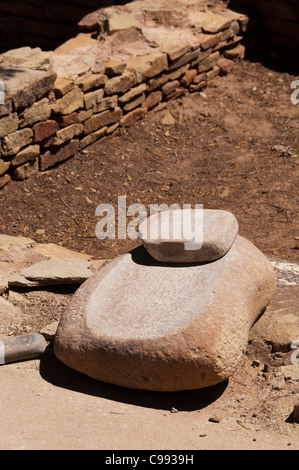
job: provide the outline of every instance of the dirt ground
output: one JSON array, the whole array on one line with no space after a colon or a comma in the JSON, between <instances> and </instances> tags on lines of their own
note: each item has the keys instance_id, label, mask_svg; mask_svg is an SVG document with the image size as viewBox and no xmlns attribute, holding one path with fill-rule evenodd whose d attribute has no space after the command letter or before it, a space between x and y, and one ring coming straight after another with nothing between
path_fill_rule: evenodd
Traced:
<instances>
[{"instance_id":1,"label":"dirt ground","mask_svg":"<svg viewBox=\"0 0 299 470\"><path fill-rule=\"evenodd\" d=\"M95 227L100 218L95 215L95 208L102 203L109 203L117 210L118 196L127 196L127 206L138 203L147 207L151 204L203 204L205 208L225 209L234 213L239 223L239 234L252 241L266 256L299 263L298 190L299 159L298 132L298 107L291 103L291 83L296 77L286 72L280 72L259 63L246 60L237 64L228 76L218 77L210 87L197 94L189 95L154 109L141 121L129 128L118 129L113 137L94 144L58 167L21 182L13 181L0 191L1 210L0 219L0 233L28 236L42 243L58 243L71 249L87 253L97 259L112 258L137 246L138 241L113 239L99 240L95 235ZM83 401L80 406L103 407L106 418L101 417L101 426L107 425L107 441L90 439L91 431L85 422L80 441L77 427L61 429L61 439L73 432L74 439L61 442L48 430L48 438L43 438L27 423L25 427L32 438L14 436L14 420L10 416L11 438L0 439L0 448L24 447L29 448L66 448L68 442L71 448L142 449L185 449L256 448L299 449L298 425L290 418L298 391L293 383L285 381L278 369L264 370L263 364L255 365L247 355L230 382L209 389L184 393L160 394L121 390L116 387L96 383L65 368L50 351L41 362L41 376L51 387L52 398L55 390L60 398L64 389L68 400ZM59 318L73 293L33 291L23 295L27 298L27 321L10 333L33 331ZM27 373L32 376L36 365L19 366L25 380ZM7 366L8 384L12 384L16 366ZM95 427L100 425L94 414L90 421ZM55 416L59 419L51 398ZM138 433L138 425L144 430Z\"/></svg>"}]
</instances>

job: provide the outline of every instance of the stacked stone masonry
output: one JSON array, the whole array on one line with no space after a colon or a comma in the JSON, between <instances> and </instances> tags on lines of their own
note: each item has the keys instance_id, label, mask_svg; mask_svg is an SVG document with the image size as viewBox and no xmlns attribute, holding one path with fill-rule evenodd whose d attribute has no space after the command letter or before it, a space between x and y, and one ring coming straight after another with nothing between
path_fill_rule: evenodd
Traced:
<instances>
[{"instance_id":1,"label":"stacked stone masonry","mask_svg":"<svg viewBox=\"0 0 299 470\"><path fill-rule=\"evenodd\" d=\"M244 47L241 42L248 20L246 16L227 9L219 11L195 11L188 19L188 28L165 28L161 24L152 26L152 18L165 16L163 9L148 9L147 13L151 18L144 28L138 26L136 17L120 8L102 9L82 19L79 34L53 52L44 52L38 48L25 47L9 51L0 56L0 83L4 89L0 106L0 187L4 186L12 179L22 180L40 171L44 171L75 155L77 151L114 133L118 127L130 126L159 104L190 93L201 92L218 75L230 73L235 61L244 58ZM101 30L101 20L104 11L106 27L108 17L108 31ZM189 14L189 10L178 9L177 16ZM121 25L119 30L114 24Z\"/></svg>"}]
</instances>

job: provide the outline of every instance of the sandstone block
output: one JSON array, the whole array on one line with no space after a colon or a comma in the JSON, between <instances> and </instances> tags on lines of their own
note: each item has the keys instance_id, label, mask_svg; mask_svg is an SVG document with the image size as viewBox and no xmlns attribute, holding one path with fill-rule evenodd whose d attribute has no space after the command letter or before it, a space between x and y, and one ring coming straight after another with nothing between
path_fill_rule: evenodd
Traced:
<instances>
[{"instance_id":1,"label":"sandstone block","mask_svg":"<svg viewBox=\"0 0 299 470\"><path fill-rule=\"evenodd\" d=\"M241 44L240 44L234 48L225 50L224 53L225 58L230 59L244 59L245 55L245 46Z\"/></svg>"},{"instance_id":2,"label":"sandstone block","mask_svg":"<svg viewBox=\"0 0 299 470\"><path fill-rule=\"evenodd\" d=\"M37 173L39 169L38 160L37 158L35 161L31 161L20 166L14 169L13 173L12 174L12 178L16 180L23 180L28 178Z\"/></svg>"},{"instance_id":3,"label":"sandstone block","mask_svg":"<svg viewBox=\"0 0 299 470\"><path fill-rule=\"evenodd\" d=\"M147 114L148 110L147 108L141 107L143 108L139 108L135 109L122 117L120 121L120 125L123 127L125 127L129 126L133 124L138 120L141 119Z\"/></svg>"},{"instance_id":4,"label":"sandstone block","mask_svg":"<svg viewBox=\"0 0 299 470\"><path fill-rule=\"evenodd\" d=\"M75 111L79 109L84 107L84 96L81 90L76 86L74 89L67 93L61 98L56 101L52 106L53 111L58 114L64 114L62 115L70 114Z\"/></svg>"},{"instance_id":5,"label":"sandstone block","mask_svg":"<svg viewBox=\"0 0 299 470\"><path fill-rule=\"evenodd\" d=\"M96 105L93 110L94 113L98 113L102 112L106 110L113 110L117 108L118 104L118 95L111 95L113 96L108 96L102 99L101 102Z\"/></svg>"},{"instance_id":6,"label":"sandstone block","mask_svg":"<svg viewBox=\"0 0 299 470\"><path fill-rule=\"evenodd\" d=\"M136 108L142 104L145 100L145 95L143 92L143 94L139 96L131 101L130 101L123 105L123 110L126 112L130 111L135 108Z\"/></svg>"},{"instance_id":7,"label":"sandstone block","mask_svg":"<svg viewBox=\"0 0 299 470\"><path fill-rule=\"evenodd\" d=\"M234 66L234 62L231 60L223 57L221 58L220 58L217 64L220 68L221 73L225 74L230 73Z\"/></svg>"},{"instance_id":8,"label":"sandstone block","mask_svg":"<svg viewBox=\"0 0 299 470\"><path fill-rule=\"evenodd\" d=\"M75 124L79 122L79 114L81 113L75 112L72 113L67 115L57 115L57 117L55 118L57 122L61 128Z\"/></svg>"},{"instance_id":9,"label":"sandstone block","mask_svg":"<svg viewBox=\"0 0 299 470\"><path fill-rule=\"evenodd\" d=\"M34 142L40 142L50 137L56 133L59 129L58 123L56 121L52 120L47 120L47 121L36 123L33 127L34 138Z\"/></svg>"},{"instance_id":10,"label":"sandstone block","mask_svg":"<svg viewBox=\"0 0 299 470\"><path fill-rule=\"evenodd\" d=\"M146 55L133 57L127 60L127 70L133 72L137 78L138 83L144 82L146 80L155 76L168 69L167 55L158 51Z\"/></svg>"},{"instance_id":11,"label":"sandstone block","mask_svg":"<svg viewBox=\"0 0 299 470\"><path fill-rule=\"evenodd\" d=\"M71 142L65 145L58 149L54 148L48 151L44 154L40 156L40 171L44 171L58 163L67 159L73 156L77 151L79 147L79 140L72 140Z\"/></svg>"},{"instance_id":12,"label":"sandstone block","mask_svg":"<svg viewBox=\"0 0 299 470\"><path fill-rule=\"evenodd\" d=\"M216 51L209 56L203 60L199 62L198 67L198 72L204 72L213 68L217 63L220 57L219 51Z\"/></svg>"},{"instance_id":13,"label":"sandstone block","mask_svg":"<svg viewBox=\"0 0 299 470\"><path fill-rule=\"evenodd\" d=\"M61 98L66 94L72 90L74 89L74 82L71 80L66 79L61 77L59 77L55 80L54 87L54 91L57 98Z\"/></svg>"},{"instance_id":14,"label":"sandstone block","mask_svg":"<svg viewBox=\"0 0 299 470\"><path fill-rule=\"evenodd\" d=\"M10 166L10 162L5 162L4 160L0 159L0 175L2 175L7 171Z\"/></svg>"},{"instance_id":15,"label":"sandstone block","mask_svg":"<svg viewBox=\"0 0 299 470\"><path fill-rule=\"evenodd\" d=\"M181 85L182 85L186 87L190 87L188 86L190 85L197 74L197 70L195 69L189 69L181 79L180 81Z\"/></svg>"},{"instance_id":16,"label":"sandstone block","mask_svg":"<svg viewBox=\"0 0 299 470\"><path fill-rule=\"evenodd\" d=\"M26 128L21 130L16 131L3 138L2 145L2 150L3 156L9 156L16 155L19 151L19 150L28 145L30 145L33 139L33 132L31 128Z\"/></svg>"},{"instance_id":17,"label":"sandstone block","mask_svg":"<svg viewBox=\"0 0 299 470\"><path fill-rule=\"evenodd\" d=\"M167 96L168 95L178 88L180 86L180 82L177 80L168 82L164 85L163 84L162 91L163 95Z\"/></svg>"},{"instance_id":18,"label":"sandstone block","mask_svg":"<svg viewBox=\"0 0 299 470\"><path fill-rule=\"evenodd\" d=\"M88 134L106 126L114 123L120 120L122 116L122 111L119 107L112 111L108 110L107 110L99 114L94 115L84 123L84 130L85 134Z\"/></svg>"},{"instance_id":19,"label":"sandstone block","mask_svg":"<svg viewBox=\"0 0 299 470\"><path fill-rule=\"evenodd\" d=\"M143 107L149 109L150 109L159 104L162 100L162 98L163 96L161 91L153 91L153 92L149 94L143 104Z\"/></svg>"},{"instance_id":20,"label":"sandstone block","mask_svg":"<svg viewBox=\"0 0 299 470\"><path fill-rule=\"evenodd\" d=\"M17 166L27 162L37 160L35 159L39 156L40 146L38 145L31 145L18 152L16 156L12 159L11 163L13 166Z\"/></svg>"},{"instance_id":21,"label":"sandstone block","mask_svg":"<svg viewBox=\"0 0 299 470\"><path fill-rule=\"evenodd\" d=\"M4 137L14 132L18 129L19 121L19 119L17 113L14 113L0 119L0 138Z\"/></svg>"},{"instance_id":22,"label":"sandstone block","mask_svg":"<svg viewBox=\"0 0 299 470\"><path fill-rule=\"evenodd\" d=\"M45 260L33 264L28 267L21 270L19 274L30 281L37 282L40 286L60 284L80 284L90 277L93 273L90 269L91 264L90 261L77 258L53 258Z\"/></svg>"},{"instance_id":23,"label":"sandstone block","mask_svg":"<svg viewBox=\"0 0 299 470\"><path fill-rule=\"evenodd\" d=\"M106 95L116 95L120 93L124 93L128 91L131 87L137 84L137 80L136 76L133 72L125 71L122 75L113 77L111 78L106 82L104 90Z\"/></svg>"},{"instance_id":24,"label":"sandstone block","mask_svg":"<svg viewBox=\"0 0 299 470\"><path fill-rule=\"evenodd\" d=\"M30 107L24 110L24 112L20 114L20 127L24 127L31 126L38 122L45 121L49 119L51 112L51 107L47 98L45 98L35 103Z\"/></svg>"},{"instance_id":25,"label":"sandstone block","mask_svg":"<svg viewBox=\"0 0 299 470\"><path fill-rule=\"evenodd\" d=\"M141 84L138 86L133 88L129 91L123 95L119 97L119 103L123 104L135 98L145 92L147 88L146 84Z\"/></svg>"},{"instance_id":26,"label":"sandstone block","mask_svg":"<svg viewBox=\"0 0 299 470\"><path fill-rule=\"evenodd\" d=\"M113 76L120 75L125 71L126 67L126 62L124 61L119 61L111 59L106 63L105 64L105 74L109 76L109 77Z\"/></svg>"},{"instance_id":27,"label":"sandstone block","mask_svg":"<svg viewBox=\"0 0 299 470\"><path fill-rule=\"evenodd\" d=\"M90 145L103 137L104 137L107 132L108 128L107 126L94 132L89 134L82 139L80 141L80 148L84 148L89 145Z\"/></svg>"},{"instance_id":28,"label":"sandstone block","mask_svg":"<svg viewBox=\"0 0 299 470\"><path fill-rule=\"evenodd\" d=\"M84 97L84 101L85 109L87 110L94 107L95 106L100 103L103 98L104 94L104 90L102 89L98 89L100 90L91 91L87 93L85 93Z\"/></svg>"},{"instance_id":29,"label":"sandstone block","mask_svg":"<svg viewBox=\"0 0 299 470\"><path fill-rule=\"evenodd\" d=\"M179 58L185 54L190 51L191 47L189 41L179 41L178 43L168 42L163 43L161 47L160 48L161 52L162 52L166 53L170 61L173 61Z\"/></svg>"},{"instance_id":30,"label":"sandstone block","mask_svg":"<svg viewBox=\"0 0 299 470\"><path fill-rule=\"evenodd\" d=\"M85 76L81 77L76 80L76 84L84 93L104 86L108 79L107 75L101 74L92 74Z\"/></svg>"},{"instance_id":31,"label":"sandstone block","mask_svg":"<svg viewBox=\"0 0 299 470\"><path fill-rule=\"evenodd\" d=\"M44 145L46 147L63 145L64 143L69 141L80 135L83 131L83 124L77 123L78 124L73 124L62 129L57 131L55 136L49 139Z\"/></svg>"},{"instance_id":32,"label":"sandstone block","mask_svg":"<svg viewBox=\"0 0 299 470\"><path fill-rule=\"evenodd\" d=\"M260 251L244 238L238 235L230 251L223 257L212 263L170 267L153 260L142 246L108 263L86 281L76 292L60 320L54 340L54 350L57 357L68 366L97 380L131 388L164 391L190 390L214 385L228 379L239 366L247 344L250 327L272 298L276 284L275 274L269 262Z\"/></svg>"},{"instance_id":33,"label":"sandstone block","mask_svg":"<svg viewBox=\"0 0 299 470\"><path fill-rule=\"evenodd\" d=\"M56 74L51 72L45 72L37 70L19 69L17 73L11 77L9 79L5 84L7 93L11 96L15 109L26 108L30 106L45 96L49 91L53 89L54 83L56 78Z\"/></svg>"}]
</instances>

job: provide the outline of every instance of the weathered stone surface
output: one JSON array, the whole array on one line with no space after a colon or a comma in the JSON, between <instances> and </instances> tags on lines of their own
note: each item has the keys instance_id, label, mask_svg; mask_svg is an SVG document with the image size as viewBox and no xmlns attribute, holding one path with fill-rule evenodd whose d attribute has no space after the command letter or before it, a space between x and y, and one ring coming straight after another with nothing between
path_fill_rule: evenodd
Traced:
<instances>
[{"instance_id":1,"label":"weathered stone surface","mask_svg":"<svg viewBox=\"0 0 299 470\"><path fill-rule=\"evenodd\" d=\"M107 132L108 127L106 126L96 131L89 134L82 139L80 141L80 148L83 148L89 145L90 145L103 137L104 137Z\"/></svg>"},{"instance_id":2,"label":"weathered stone surface","mask_svg":"<svg viewBox=\"0 0 299 470\"><path fill-rule=\"evenodd\" d=\"M9 363L32 359L42 356L48 344L43 335L36 333L17 336L3 337L0 338L1 339L4 354L3 356L4 360L4 364Z\"/></svg>"},{"instance_id":3,"label":"weathered stone surface","mask_svg":"<svg viewBox=\"0 0 299 470\"><path fill-rule=\"evenodd\" d=\"M183 86L187 87L190 85L197 74L197 70L195 69L189 69L181 79L180 81Z\"/></svg>"},{"instance_id":4,"label":"weathered stone surface","mask_svg":"<svg viewBox=\"0 0 299 470\"><path fill-rule=\"evenodd\" d=\"M127 70L133 72L137 78L138 83L140 83L159 74L160 73L168 69L167 55L158 51L145 55L140 56L132 57L127 60Z\"/></svg>"},{"instance_id":5,"label":"weathered stone surface","mask_svg":"<svg viewBox=\"0 0 299 470\"><path fill-rule=\"evenodd\" d=\"M0 159L0 176L4 174L8 169L10 166L10 162L5 162L4 160Z\"/></svg>"},{"instance_id":6,"label":"weathered stone surface","mask_svg":"<svg viewBox=\"0 0 299 470\"><path fill-rule=\"evenodd\" d=\"M47 325L40 330L40 334L42 334L46 340L50 340L50 341L54 339L57 329L59 323L58 320Z\"/></svg>"},{"instance_id":7,"label":"weathered stone surface","mask_svg":"<svg viewBox=\"0 0 299 470\"><path fill-rule=\"evenodd\" d=\"M149 94L143 104L143 107L150 109L159 104L162 100L163 96L161 91L153 91L153 92Z\"/></svg>"},{"instance_id":8,"label":"weathered stone surface","mask_svg":"<svg viewBox=\"0 0 299 470\"><path fill-rule=\"evenodd\" d=\"M49 139L44 145L46 147L52 146L52 145L56 146L60 146L69 141L80 135L83 131L83 124L77 123L78 124L73 124L57 131L55 136Z\"/></svg>"},{"instance_id":9,"label":"weathered stone surface","mask_svg":"<svg viewBox=\"0 0 299 470\"><path fill-rule=\"evenodd\" d=\"M126 68L126 62L124 61L110 60L106 63L105 64L105 74L109 76L109 77L117 75L121 75L125 70Z\"/></svg>"},{"instance_id":10,"label":"weathered stone surface","mask_svg":"<svg viewBox=\"0 0 299 470\"><path fill-rule=\"evenodd\" d=\"M16 131L3 138L2 145L2 152L3 156L11 156L17 154L21 148L31 144L33 139L33 132L31 128L26 128L21 130Z\"/></svg>"},{"instance_id":11,"label":"weathered stone surface","mask_svg":"<svg viewBox=\"0 0 299 470\"><path fill-rule=\"evenodd\" d=\"M55 80L54 87L54 91L57 98L61 98L66 94L72 90L74 89L74 82L65 78L61 77L59 77Z\"/></svg>"},{"instance_id":12,"label":"weathered stone surface","mask_svg":"<svg viewBox=\"0 0 299 470\"><path fill-rule=\"evenodd\" d=\"M12 178L16 180L22 180L26 179L30 177L38 172L39 168L38 160L36 159L35 161L31 161L20 166L14 169L13 173L12 174Z\"/></svg>"},{"instance_id":13,"label":"weathered stone surface","mask_svg":"<svg viewBox=\"0 0 299 470\"><path fill-rule=\"evenodd\" d=\"M57 357L68 366L95 379L131 388L165 391L172 391L201 388L224 381L233 374L240 363L246 346L250 327L272 298L275 289L276 279L273 269L262 253L248 241L238 235L230 251L222 258L212 263L184 266L167 266L154 261L141 246L107 264L79 288L61 318L54 341L54 350Z\"/></svg>"},{"instance_id":14,"label":"weathered stone surface","mask_svg":"<svg viewBox=\"0 0 299 470\"><path fill-rule=\"evenodd\" d=\"M94 107L95 106L100 103L104 95L104 90L102 89L98 89L100 90L96 90L85 93L84 97L84 101L85 109L87 110Z\"/></svg>"},{"instance_id":15,"label":"weathered stone surface","mask_svg":"<svg viewBox=\"0 0 299 470\"><path fill-rule=\"evenodd\" d=\"M138 86L131 89L131 90L119 97L119 103L123 104L126 103L134 98L135 98L145 92L147 88L146 84L143 83Z\"/></svg>"},{"instance_id":16,"label":"weathered stone surface","mask_svg":"<svg viewBox=\"0 0 299 470\"><path fill-rule=\"evenodd\" d=\"M145 100L145 94L143 93L140 95L131 101L130 101L123 105L123 108L124 112L130 111L135 108L136 108L141 105Z\"/></svg>"},{"instance_id":17,"label":"weathered stone surface","mask_svg":"<svg viewBox=\"0 0 299 470\"><path fill-rule=\"evenodd\" d=\"M18 128L19 120L17 113L14 113L0 119L0 138L4 137L11 133L15 132Z\"/></svg>"},{"instance_id":18,"label":"weathered stone surface","mask_svg":"<svg viewBox=\"0 0 299 470\"><path fill-rule=\"evenodd\" d=\"M250 332L249 340L257 343L271 345L272 352L289 352L291 343L294 341L299 339L299 314L298 310L299 290L298 286L282 284L283 288L277 289L272 301L261 318L255 323Z\"/></svg>"},{"instance_id":19,"label":"weathered stone surface","mask_svg":"<svg viewBox=\"0 0 299 470\"><path fill-rule=\"evenodd\" d=\"M138 120L141 119L147 114L148 110L148 109L143 107L141 108L135 109L122 117L120 121L120 125L123 127L125 127L129 126L133 124Z\"/></svg>"},{"instance_id":20,"label":"weathered stone surface","mask_svg":"<svg viewBox=\"0 0 299 470\"><path fill-rule=\"evenodd\" d=\"M163 95L167 96L168 95L178 88L180 86L180 82L178 80L174 80L174 81L167 82L164 86L163 84L162 91Z\"/></svg>"},{"instance_id":21,"label":"weathered stone surface","mask_svg":"<svg viewBox=\"0 0 299 470\"><path fill-rule=\"evenodd\" d=\"M5 69L3 73L4 77L5 88L7 92L11 97L15 109L30 107L31 105L42 98L53 88L56 77L56 74L51 72L44 72L39 70L21 69L14 70L10 69Z\"/></svg>"},{"instance_id":22,"label":"weathered stone surface","mask_svg":"<svg viewBox=\"0 0 299 470\"><path fill-rule=\"evenodd\" d=\"M224 53L225 58L232 59L244 59L245 55L245 46L241 44L240 44L234 48L225 50Z\"/></svg>"},{"instance_id":23,"label":"weathered stone surface","mask_svg":"<svg viewBox=\"0 0 299 470\"><path fill-rule=\"evenodd\" d=\"M220 57L219 51L217 51L211 54L203 60L199 62L198 67L198 72L204 72L213 68L217 63Z\"/></svg>"},{"instance_id":24,"label":"weathered stone surface","mask_svg":"<svg viewBox=\"0 0 299 470\"><path fill-rule=\"evenodd\" d=\"M99 114L94 115L84 123L84 130L85 134L88 134L106 126L114 123L120 120L122 116L122 111L121 109L117 107L114 111L107 110Z\"/></svg>"},{"instance_id":25,"label":"weathered stone surface","mask_svg":"<svg viewBox=\"0 0 299 470\"><path fill-rule=\"evenodd\" d=\"M221 73L225 74L230 73L234 66L234 62L231 60L223 57L219 59L217 64L220 68Z\"/></svg>"},{"instance_id":26,"label":"weathered stone surface","mask_svg":"<svg viewBox=\"0 0 299 470\"><path fill-rule=\"evenodd\" d=\"M191 44L187 41L179 41L178 43L168 42L164 43L160 48L161 52L165 52L167 54L170 61L173 61L177 59L187 53L191 48Z\"/></svg>"},{"instance_id":27,"label":"weathered stone surface","mask_svg":"<svg viewBox=\"0 0 299 470\"><path fill-rule=\"evenodd\" d=\"M48 151L44 154L40 156L40 170L42 171L46 170L51 167L58 163L63 161L73 156L77 151L79 147L79 140L72 140L72 141L58 149L54 148Z\"/></svg>"},{"instance_id":28,"label":"weathered stone surface","mask_svg":"<svg viewBox=\"0 0 299 470\"><path fill-rule=\"evenodd\" d=\"M195 209L185 210L178 209L159 212L147 218L140 224L138 234L144 246L153 258L161 262L174 263L179 263L206 262L218 259L226 254L233 244L238 232L238 224L234 215L227 211L206 209L196 211Z\"/></svg>"},{"instance_id":29,"label":"weathered stone surface","mask_svg":"<svg viewBox=\"0 0 299 470\"><path fill-rule=\"evenodd\" d=\"M20 114L20 127L24 127L29 126L41 121L45 121L49 119L51 112L51 107L47 98L43 99L35 103L30 107L25 109L23 113Z\"/></svg>"},{"instance_id":30,"label":"weathered stone surface","mask_svg":"<svg viewBox=\"0 0 299 470\"><path fill-rule=\"evenodd\" d=\"M84 107L84 96L82 91L77 87L67 93L61 98L56 101L52 106L53 111L58 114L70 114L75 111L79 109Z\"/></svg>"},{"instance_id":31,"label":"weathered stone surface","mask_svg":"<svg viewBox=\"0 0 299 470\"><path fill-rule=\"evenodd\" d=\"M19 274L24 277L29 281L38 283L38 285L73 284L80 284L90 277L93 274L90 268L91 263L87 260L72 258L52 258L47 260L41 261L21 270Z\"/></svg>"},{"instance_id":32,"label":"weathered stone surface","mask_svg":"<svg viewBox=\"0 0 299 470\"><path fill-rule=\"evenodd\" d=\"M57 115L56 120L59 125L61 128L65 127L75 124L77 124L79 121L80 123L79 118L80 113L76 112L73 112L73 113L66 115Z\"/></svg>"},{"instance_id":33,"label":"weathered stone surface","mask_svg":"<svg viewBox=\"0 0 299 470\"><path fill-rule=\"evenodd\" d=\"M118 95L111 95L113 96L108 96L102 99L101 102L96 105L93 110L94 113L99 113L106 110L112 110L118 107Z\"/></svg>"},{"instance_id":34,"label":"weathered stone surface","mask_svg":"<svg viewBox=\"0 0 299 470\"><path fill-rule=\"evenodd\" d=\"M128 91L131 87L137 84L137 79L135 74L131 72L127 71L125 71L122 75L113 77L108 80L105 85L105 94L110 95L116 95L120 93L124 93Z\"/></svg>"},{"instance_id":35,"label":"weathered stone surface","mask_svg":"<svg viewBox=\"0 0 299 470\"><path fill-rule=\"evenodd\" d=\"M14 166L20 165L27 162L36 160L36 159L39 155L40 150L40 146L36 144L37 145L31 145L18 152L16 156L12 159L11 164Z\"/></svg>"},{"instance_id":36,"label":"weathered stone surface","mask_svg":"<svg viewBox=\"0 0 299 470\"><path fill-rule=\"evenodd\" d=\"M98 88L104 86L108 78L106 75L102 74L92 74L85 76L81 77L76 80L76 84L84 93Z\"/></svg>"},{"instance_id":37,"label":"weathered stone surface","mask_svg":"<svg viewBox=\"0 0 299 470\"><path fill-rule=\"evenodd\" d=\"M59 129L59 127L58 123L54 120L46 120L48 121L40 122L38 123L33 126L34 140L35 143L40 142L50 137L56 133Z\"/></svg>"}]
</instances>

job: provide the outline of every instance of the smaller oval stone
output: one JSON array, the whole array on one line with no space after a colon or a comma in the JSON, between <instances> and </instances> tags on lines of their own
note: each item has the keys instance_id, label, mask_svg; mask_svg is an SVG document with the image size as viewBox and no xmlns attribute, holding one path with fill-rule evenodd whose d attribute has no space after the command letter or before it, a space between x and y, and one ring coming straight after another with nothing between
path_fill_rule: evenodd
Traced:
<instances>
[{"instance_id":1,"label":"smaller oval stone","mask_svg":"<svg viewBox=\"0 0 299 470\"><path fill-rule=\"evenodd\" d=\"M152 257L158 261L169 263L200 263L213 261L222 257L228 252L234 242L238 232L238 223L235 217L232 213L222 210L202 209L181 209L162 211L150 216L141 223L139 227L139 236L145 248Z\"/></svg>"}]
</instances>

